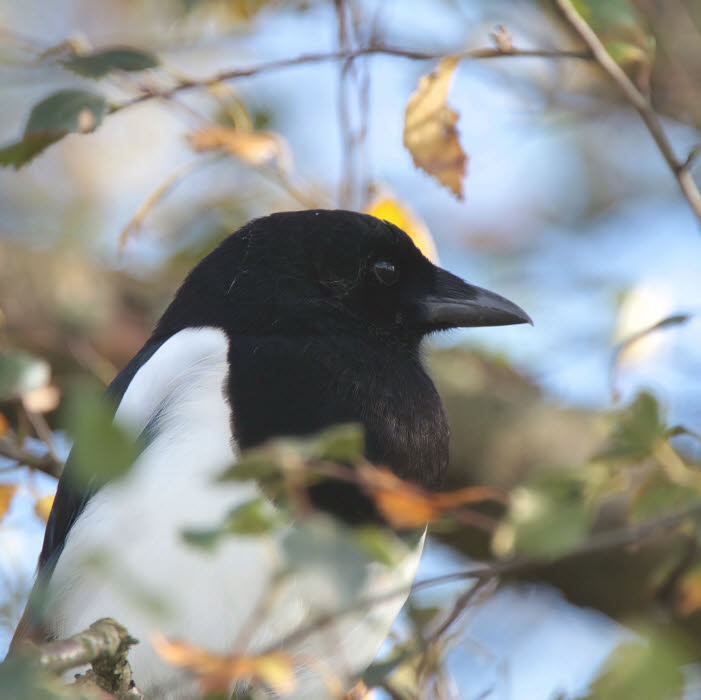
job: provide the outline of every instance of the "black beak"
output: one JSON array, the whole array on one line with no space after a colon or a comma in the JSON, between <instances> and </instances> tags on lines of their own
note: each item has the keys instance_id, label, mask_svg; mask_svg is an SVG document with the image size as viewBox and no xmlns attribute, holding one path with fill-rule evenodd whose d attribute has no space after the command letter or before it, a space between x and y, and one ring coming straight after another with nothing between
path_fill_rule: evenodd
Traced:
<instances>
[{"instance_id":1,"label":"black beak","mask_svg":"<svg viewBox=\"0 0 701 700\"><path fill-rule=\"evenodd\" d=\"M418 321L432 328L441 329L460 327L494 326L527 323L534 324L527 313L514 303L499 295L479 287L468 284L456 276L440 268L435 268L435 275L431 289L418 303L416 311Z\"/></svg>"}]
</instances>

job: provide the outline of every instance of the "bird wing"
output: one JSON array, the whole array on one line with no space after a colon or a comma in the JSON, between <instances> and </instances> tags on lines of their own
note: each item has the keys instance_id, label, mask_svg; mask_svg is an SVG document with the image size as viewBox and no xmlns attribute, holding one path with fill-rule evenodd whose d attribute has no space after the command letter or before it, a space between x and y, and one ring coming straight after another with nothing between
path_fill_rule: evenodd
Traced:
<instances>
[{"instance_id":1,"label":"bird wing","mask_svg":"<svg viewBox=\"0 0 701 700\"><path fill-rule=\"evenodd\" d=\"M223 332L212 328L184 329L169 338L151 339L115 378L106 392L115 407L115 420L128 429L131 434L148 437L139 441L143 451L157 436L157 421L168 401L172 401L182 379L197 370L207 358L221 365L226 362L227 341ZM67 461L60 479L47 525L38 565L38 577L26 608L13 637L11 651L22 640L42 641L52 635L44 628L41 611L47 587L73 527L105 481L94 478L86 482L75 478L75 464L71 453Z\"/></svg>"}]
</instances>

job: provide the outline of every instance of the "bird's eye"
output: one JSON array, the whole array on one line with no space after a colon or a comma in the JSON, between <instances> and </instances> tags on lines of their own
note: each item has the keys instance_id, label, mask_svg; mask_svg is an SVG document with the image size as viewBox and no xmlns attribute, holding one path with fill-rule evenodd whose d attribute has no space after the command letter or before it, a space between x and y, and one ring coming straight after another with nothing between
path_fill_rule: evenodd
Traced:
<instances>
[{"instance_id":1,"label":"bird's eye","mask_svg":"<svg viewBox=\"0 0 701 700\"><path fill-rule=\"evenodd\" d=\"M386 261L378 261L372 266L373 273L380 283L386 286L390 286L396 283L399 278L399 272L393 263Z\"/></svg>"}]
</instances>

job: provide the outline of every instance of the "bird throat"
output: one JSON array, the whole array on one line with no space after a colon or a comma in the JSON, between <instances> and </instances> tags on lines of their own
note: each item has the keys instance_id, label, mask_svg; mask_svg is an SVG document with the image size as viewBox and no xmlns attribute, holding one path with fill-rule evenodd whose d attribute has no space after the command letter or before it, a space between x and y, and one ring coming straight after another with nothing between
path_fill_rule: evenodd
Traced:
<instances>
[{"instance_id":1,"label":"bird throat","mask_svg":"<svg viewBox=\"0 0 701 700\"><path fill-rule=\"evenodd\" d=\"M388 350L385 344L365 340L360 348L358 338L330 337L311 337L300 343L300 338L238 336L230 338L228 391L232 409L233 433L241 449L257 446L271 437L309 435L336 424L356 422L364 426L367 458L374 464L388 467L398 476L428 489L437 489L442 485L448 460L449 428L438 393L422 366L417 348L398 345ZM345 482L327 480L309 487L309 496L314 505L354 524L381 519L372 502L361 490Z\"/></svg>"}]
</instances>

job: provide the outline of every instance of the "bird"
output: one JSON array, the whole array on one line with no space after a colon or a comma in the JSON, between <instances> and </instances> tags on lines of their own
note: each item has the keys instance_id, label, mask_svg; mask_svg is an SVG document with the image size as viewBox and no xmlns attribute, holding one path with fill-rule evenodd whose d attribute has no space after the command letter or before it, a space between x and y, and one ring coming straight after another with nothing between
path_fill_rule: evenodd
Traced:
<instances>
[{"instance_id":1,"label":"bird","mask_svg":"<svg viewBox=\"0 0 701 700\"><path fill-rule=\"evenodd\" d=\"M58 484L39 559L37 582L12 643L66 638L105 616L115 618L141 641L128 654L136 685L149 698L192 700L203 694L195 678L165 663L153 645L153 631L221 654L252 653L274 646L311 617L318 604L348 604L381 591L406 589L372 608L340 619L333 635L319 631L289 650L298 675L289 698L321 700L334 696L327 679L332 676L348 689L375 657L406 598L420 557L426 531L413 540L400 561L389 566L370 561L342 600L324 592L324 547L319 548L319 561L286 578L281 593L265 606L260 601L281 563L280 539L230 536L209 552L184 543L182 529L212 526L236 506L266 495L255 480L220 481L218 477L246 451L274 437L312 435L333 425L357 422L365 433L365 459L389 469L398 477L428 490L441 489L448 463L449 427L441 400L422 362L422 340L435 332L461 327L533 323L524 310L506 298L468 283L429 261L401 228L368 215L344 210L277 212L251 221L224 240L190 271L143 347L114 379L107 392L116 407L114 421L139 436L139 454L124 477L99 484L76 479L71 454ZM326 478L308 486L308 501L321 513L351 527L383 520L371 498L355 484ZM254 632L243 634L252 613L261 610ZM144 605L143 594L156 592L160 605ZM310 668L303 661L313 657L326 669ZM292 521L283 528L288 534L300 525ZM236 647L244 634L248 639L244 649ZM97 555L105 566L91 566Z\"/></svg>"}]
</instances>

